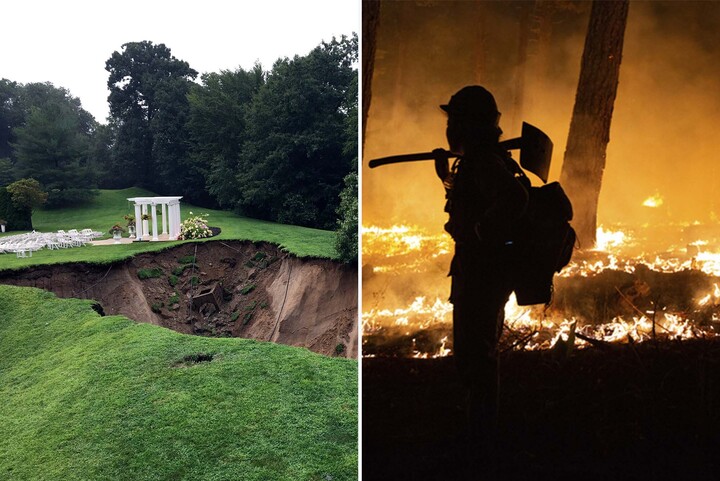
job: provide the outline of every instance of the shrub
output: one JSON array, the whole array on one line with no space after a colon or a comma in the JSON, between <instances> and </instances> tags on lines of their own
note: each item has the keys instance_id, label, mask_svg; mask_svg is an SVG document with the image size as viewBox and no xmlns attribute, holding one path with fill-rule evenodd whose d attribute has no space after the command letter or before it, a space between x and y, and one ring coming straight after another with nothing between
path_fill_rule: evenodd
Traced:
<instances>
[{"instance_id":1,"label":"shrub","mask_svg":"<svg viewBox=\"0 0 720 481\"><path fill-rule=\"evenodd\" d=\"M175 292L170 297L168 300L168 305L172 305L178 303L180 299L178 294L179 293Z\"/></svg>"},{"instance_id":2,"label":"shrub","mask_svg":"<svg viewBox=\"0 0 720 481\"><path fill-rule=\"evenodd\" d=\"M143 280L153 278L162 277L163 273L162 269L158 268L146 269L143 268L138 270L137 274L139 279Z\"/></svg>"},{"instance_id":3,"label":"shrub","mask_svg":"<svg viewBox=\"0 0 720 481\"><path fill-rule=\"evenodd\" d=\"M26 207L17 207L12 201L12 194L4 187L0 187L0 217L7 222L7 231L18 230L32 230L31 213L30 209Z\"/></svg>"},{"instance_id":4,"label":"shrub","mask_svg":"<svg viewBox=\"0 0 720 481\"><path fill-rule=\"evenodd\" d=\"M6 187L7 191L11 194L12 203L19 209L28 209L31 213L36 208L46 203L49 195L43 191L38 181L34 179L30 178L28 179L21 179L11 184Z\"/></svg>"},{"instance_id":5,"label":"shrub","mask_svg":"<svg viewBox=\"0 0 720 481\"><path fill-rule=\"evenodd\" d=\"M243 325L247 325L250 320L251 320L253 316L253 312L251 311L245 314L243 318Z\"/></svg>"},{"instance_id":6,"label":"shrub","mask_svg":"<svg viewBox=\"0 0 720 481\"><path fill-rule=\"evenodd\" d=\"M247 286L246 286L240 290L241 294L246 295L253 291L255 289L256 285L255 284L251 284Z\"/></svg>"},{"instance_id":7,"label":"shrub","mask_svg":"<svg viewBox=\"0 0 720 481\"><path fill-rule=\"evenodd\" d=\"M198 276L194 276L190 278L190 283L192 286L196 286L200 284L201 282L200 278Z\"/></svg>"},{"instance_id":8,"label":"shrub","mask_svg":"<svg viewBox=\"0 0 720 481\"><path fill-rule=\"evenodd\" d=\"M195 256L191 255L187 255L182 257L178 259L178 263L183 264L193 264L197 261L196 260Z\"/></svg>"},{"instance_id":9,"label":"shrub","mask_svg":"<svg viewBox=\"0 0 720 481\"><path fill-rule=\"evenodd\" d=\"M237 318L238 320L240 314L238 311L234 311L231 315L230 320L233 322L237 321Z\"/></svg>"},{"instance_id":10,"label":"shrub","mask_svg":"<svg viewBox=\"0 0 720 481\"><path fill-rule=\"evenodd\" d=\"M170 275L168 278L169 285L173 287L177 285L179 279L178 278L176 275Z\"/></svg>"},{"instance_id":11,"label":"shrub","mask_svg":"<svg viewBox=\"0 0 720 481\"><path fill-rule=\"evenodd\" d=\"M158 302L156 302L152 304L151 307L152 312L156 313L160 313L162 308L163 304Z\"/></svg>"},{"instance_id":12,"label":"shrub","mask_svg":"<svg viewBox=\"0 0 720 481\"><path fill-rule=\"evenodd\" d=\"M181 223L179 239L198 239L210 237L212 236L212 230L208 227L206 219L200 216L192 216ZM192 212L190 212L191 216Z\"/></svg>"},{"instance_id":13,"label":"shrub","mask_svg":"<svg viewBox=\"0 0 720 481\"><path fill-rule=\"evenodd\" d=\"M172 269L172 274L178 276L182 275L186 269L192 268L192 264L184 264L186 265L178 266Z\"/></svg>"},{"instance_id":14,"label":"shrub","mask_svg":"<svg viewBox=\"0 0 720 481\"><path fill-rule=\"evenodd\" d=\"M344 352L346 348L344 344L340 343L336 345L335 350L336 355L340 355Z\"/></svg>"}]
</instances>

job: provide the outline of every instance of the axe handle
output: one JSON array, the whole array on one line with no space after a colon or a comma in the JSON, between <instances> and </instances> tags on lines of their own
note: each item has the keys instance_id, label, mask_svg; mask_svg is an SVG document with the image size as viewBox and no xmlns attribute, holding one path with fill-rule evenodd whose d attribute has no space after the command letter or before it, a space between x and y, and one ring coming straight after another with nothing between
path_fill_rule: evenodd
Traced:
<instances>
[{"instance_id":1,"label":"axe handle","mask_svg":"<svg viewBox=\"0 0 720 481\"><path fill-rule=\"evenodd\" d=\"M369 167L374 168L380 166L389 164L406 162L428 160L433 160L436 156L431 152L424 152L420 153L415 153L391 156L369 160ZM515 138L500 142L500 145L507 150L521 149L522 138ZM445 150L449 157L456 157L459 155Z\"/></svg>"},{"instance_id":2,"label":"axe handle","mask_svg":"<svg viewBox=\"0 0 720 481\"><path fill-rule=\"evenodd\" d=\"M518 137L518 138L509 139L501 142L499 143L501 147L507 150L514 150L521 149L522 145L522 137Z\"/></svg>"},{"instance_id":3,"label":"axe handle","mask_svg":"<svg viewBox=\"0 0 720 481\"><path fill-rule=\"evenodd\" d=\"M432 152L424 152L420 153L416 153L392 156L374 159L369 161L369 167L373 168L384 165L396 163L408 162L412 161L433 160L436 155ZM457 157L457 154L453 154L452 152L446 151L449 157Z\"/></svg>"}]
</instances>

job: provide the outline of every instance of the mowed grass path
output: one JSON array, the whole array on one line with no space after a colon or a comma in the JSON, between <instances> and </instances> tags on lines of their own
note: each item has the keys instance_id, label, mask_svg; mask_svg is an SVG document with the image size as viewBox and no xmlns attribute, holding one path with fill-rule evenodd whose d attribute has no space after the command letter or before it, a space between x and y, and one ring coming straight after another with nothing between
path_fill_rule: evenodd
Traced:
<instances>
[{"instance_id":1,"label":"mowed grass path","mask_svg":"<svg viewBox=\"0 0 720 481\"><path fill-rule=\"evenodd\" d=\"M258 481L357 480L357 361L324 357L302 349L249 340L192 337L118 316L101 317L90 308L91 300L57 299L53 294L35 289L0 285L0 479L29 481L118 480ZM212 362L182 363L183 358L200 353L213 355Z\"/></svg>"},{"instance_id":2,"label":"mowed grass path","mask_svg":"<svg viewBox=\"0 0 720 481\"><path fill-rule=\"evenodd\" d=\"M264 241L276 244L298 257L337 258L337 253L334 246L335 232L269 222L239 216L231 212L201 208L181 202L182 219L189 217L191 211L195 215L207 215L209 225L222 228L221 234L211 240L237 240ZM33 216L33 227L40 232L55 232L60 229L64 230L89 228L106 233L115 223L126 224L122 216L134 212L133 204L126 198L142 196L154 196L151 192L137 188L117 190L101 190L99 195L86 205L81 207L52 210L37 210ZM85 262L103 264L125 259L139 252L158 251L185 241L175 242L148 242L55 250L51 251L44 249L34 253L32 258L18 258L13 254L0 254L0 270L21 268L31 265L74 262ZM13 232L4 235L17 234Z\"/></svg>"}]
</instances>

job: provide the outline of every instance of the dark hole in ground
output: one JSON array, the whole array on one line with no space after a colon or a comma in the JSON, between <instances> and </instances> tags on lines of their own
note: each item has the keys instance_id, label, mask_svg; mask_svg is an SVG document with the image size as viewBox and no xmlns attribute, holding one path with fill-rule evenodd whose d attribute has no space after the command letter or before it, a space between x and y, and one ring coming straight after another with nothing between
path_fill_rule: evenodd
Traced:
<instances>
[{"instance_id":1,"label":"dark hole in ground","mask_svg":"<svg viewBox=\"0 0 720 481\"><path fill-rule=\"evenodd\" d=\"M214 358L214 354L208 353L194 353L196 354L185 355L181 360L176 363L176 366L181 365L190 365L197 364L205 362L211 362Z\"/></svg>"},{"instance_id":2,"label":"dark hole in ground","mask_svg":"<svg viewBox=\"0 0 720 481\"><path fill-rule=\"evenodd\" d=\"M91 308L99 314L99 315L104 317L106 315L102 306L100 303L93 303L91 306Z\"/></svg>"}]
</instances>

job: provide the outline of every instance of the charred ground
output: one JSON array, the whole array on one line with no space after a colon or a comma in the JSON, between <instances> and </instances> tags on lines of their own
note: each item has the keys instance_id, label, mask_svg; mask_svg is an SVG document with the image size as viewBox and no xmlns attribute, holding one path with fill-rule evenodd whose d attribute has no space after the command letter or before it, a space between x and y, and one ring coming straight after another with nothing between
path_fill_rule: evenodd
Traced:
<instances>
[{"instance_id":1,"label":"charred ground","mask_svg":"<svg viewBox=\"0 0 720 481\"><path fill-rule=\"evenodd\" d=\"M357 357L357 268L325 259L302 259L288 254L273 244L232 241L212 241L173 247L158 253L141 254L120 263L102 266L79 263L34 267L18 271L0 271L0 283L41 288L54 292L59 296L95 299L99 304L98 309L108 315L120 314L137 321L163 326L183 333L209 336L250 338L303 347L325 355L349 357ZM193 302L194 297L215 287L217 302Z\"/></svg>"},{"instance_id":2,"label":"charred ground","mask_svg":"<svg viewBox=\"0 0 720 481\"><path fill-rule=\"evenodd\" d=\"M596 480L715 480L720 469L716 454L720 444L720 340L693 340L623 345L604 350L593 348L574 352L569 356L556 350L531 352L506 352L501 358L501 417L498 479L515 480L575 479ZM458 463L463 447L463 394L454 370L453 361L451 357L432 360L389 358L363 358L363 480L429 480L462 479ZM481 473L470 479L483 479Z\"/></svg>"}]
</instances>

